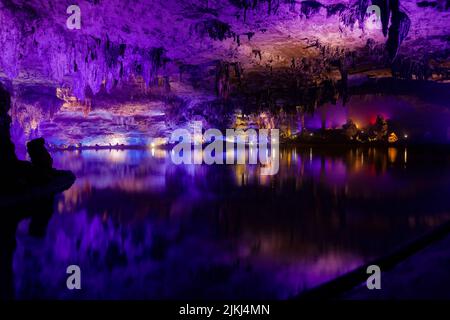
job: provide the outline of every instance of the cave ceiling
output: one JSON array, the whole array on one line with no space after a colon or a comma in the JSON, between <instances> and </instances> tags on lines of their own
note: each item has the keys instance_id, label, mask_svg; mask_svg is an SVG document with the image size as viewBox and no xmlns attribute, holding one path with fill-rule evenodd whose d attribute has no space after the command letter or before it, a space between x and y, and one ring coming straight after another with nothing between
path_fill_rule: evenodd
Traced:
<instances>
[{"instance_id":1,"label":"cave ceiling","mask_svg":"<svg viewBox=\"0 0 450 320\"><path fill-rule=\"evenodd\" d=\"M81 28L70 30L65 23L70 15L67 10L73 1L47 0L0 0L0 80L10 88L16 100L28 108L44 109L51 116L59 111L58 101L64 101L66 105L76 105L73 100L83 102L84 112L89 112L93 102L100 106L108 102L108 96L115 95L118 104L139 99L165 99L183 106L211 100L220 107L225 99L253 97L251 101L256 104L269 97L274 101L298 103L297 99L316 87L327 85L322 91L336 98L335 88L345 98L347 85L356 79L387 77L445 82L449 81L450 1L384 0L332 0L310 1L280 0L140 0L81 0L76 3L81 9ZM381 15L378 21L375 11L366 10L371 5L379 6Z\"/></svg>"}]
</instances>

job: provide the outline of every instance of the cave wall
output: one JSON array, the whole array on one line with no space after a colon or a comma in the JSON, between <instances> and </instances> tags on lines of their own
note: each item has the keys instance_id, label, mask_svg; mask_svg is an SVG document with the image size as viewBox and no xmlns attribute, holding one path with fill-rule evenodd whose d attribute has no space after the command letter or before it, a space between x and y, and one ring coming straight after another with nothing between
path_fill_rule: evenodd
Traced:
<instances>
[{"instance_id":1,"label":"cave wall","mask_svg":"<svg viewBox=\"0 0 450 320\"><path fill-rule=\"evenodd\" d=\"M329 102L347 102L349 81L356 74L365 79L384 76L424 81L447 81L449 76L449 1L413 1L351 0L293 1L201 0L179 1L82 0L77 3L81 11L81 28L72 30L67 27L69 1L0 0L0 81L9 88L13 96L13 134L16 140L23 142L33 137L43 135L56 144L117 144L145 144L155 137L164 136L175 127L187 125L189 121L200 120L211 126L227 126L236 107L248 111L287 109L301 106L309 112ZM366 8L374 4L381 8L380 22Z\"/></svg>"}]
</instances>

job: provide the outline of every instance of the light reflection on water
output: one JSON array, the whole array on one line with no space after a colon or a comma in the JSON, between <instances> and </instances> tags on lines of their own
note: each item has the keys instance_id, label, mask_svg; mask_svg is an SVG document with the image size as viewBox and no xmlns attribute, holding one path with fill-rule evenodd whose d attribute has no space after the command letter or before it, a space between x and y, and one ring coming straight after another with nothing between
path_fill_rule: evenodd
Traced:
<instances>
[{"instance_id":1,"label":"light reflection on water","mask_svg":"<svg viewBox=\"0 0 450 320\"><path fill-rule=\"evenodd\" d=\"M46 238L41 241L30 240L25 234L25 224L20 225L14 265L16 276L16 290L18 298L104 298L153 299L176 298L287 298L350 270L441 223L450 217L447 200L450 195L450 165L444 157L438 158L402 149L355 149L322 151L314 148L280 150L280 170L277 176L260 176L258 166L243 165L199 166L176 166L171 163L169 152L162 150L110 150L54 153L55 167L72 170L78 178L74 186L58 198ZM66 267L71 264L80 265L82 272L82 292L73 292L66 289Z\"/></svg>"}]
</instances>

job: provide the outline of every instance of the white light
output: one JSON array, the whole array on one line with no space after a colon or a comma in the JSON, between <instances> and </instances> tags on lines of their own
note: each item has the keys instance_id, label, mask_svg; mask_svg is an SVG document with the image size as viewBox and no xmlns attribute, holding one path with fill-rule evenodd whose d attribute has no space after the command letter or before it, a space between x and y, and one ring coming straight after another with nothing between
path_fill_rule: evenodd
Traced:
<instances>
[{"instance_id":1,"label":"white light","mask_svg":"<svg viewBox=\"0 0 450 320\"><path fill-rule=\"evenodd\" d=\"M407 133L406 135L405 133L404 138L407 139L408 137Z\"/></svg>"}]
</instances>

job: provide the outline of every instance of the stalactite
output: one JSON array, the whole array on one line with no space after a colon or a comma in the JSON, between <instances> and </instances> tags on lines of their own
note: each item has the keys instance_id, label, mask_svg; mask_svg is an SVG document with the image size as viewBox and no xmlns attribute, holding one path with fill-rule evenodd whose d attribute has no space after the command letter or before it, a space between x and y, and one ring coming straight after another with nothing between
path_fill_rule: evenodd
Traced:
<instances>
[{"instance_id":1,"label":"stalactite","mask_svg":"<svg viewBox=\"0 0 450 320\"><path fill-rule=\"evenodd\" d=\"M222 41L228 38L233 37L233 33L230 25L221 21L217 19L207 19L209 20L202 21L196 24L195 27L196 32L202 37L203 37L207 34L211 39L216 40Z\"/></svg>"},{"instance_id":2,"label":"stalactite","mask_svg":"<svg viewBox=\"0 0 450 320\"><path fill-rule=\"evenodd\" d=\"M352 29L356 22L358 22L359 28L363 29L364 25L364 21L367 9L369 4L369 0L354 0L347 8L347 9L342 11L340 15L341 22L346 26Z\"/></svg>"},{"instance_id":3,"label":"stalactite","mask_svg":"<svg viewBox=\"0 0 450 320\"><path fill-rule=\"evenodd\" d=\"M394 60L398 52L400 45L408 34L410 28L411 22L408 16L404 12L400 11L399 6L399 0L391 0L390 5L390 10L392 11L391 24L389 28L388 40L387 41L386 46L390 59Z\"/></svg>"},{"instance_id":4,"label":"stalactite","mask_svg":"<svg viewBox=\"0 0 450 320\"><path fill-rule=\"evenodd\" d=\"M309 1L302 1L301 3L301 7L300 11L304 17L309 18L313 15L318 13L322 7L323 7L321 3L320 3L316 1L313 0Z\"/></svg>"},{"instance_id":5,"label":"stalactite","mask_svg":"<svg viewBox=\"0 0 450 320\"><path fill-rule=\"evenodd\" d=\"M249 42L255 34L254 32L246 32L248 33L244 33L245 36L246 34Z\"/></svg>"},{"instance_id":6,"label":"stalactite","mask_svg":"<svg viewBox=\"0 0 450 320\"><path fill-rule=\"evenodd\" d=\"M261 51L257 49L253 49L252 52L255 58L259 57L260 62L262 60L262 56Z\"/></svg>"},{"instance_id":7,"label":"stalactite","mask_svg":"<svg viewBox=\"0 0 450 320\"><path fill-rule=\"evenodd\" d=\"M277 13L280 7L280 0L230 0L231 4L243 10L244 14L243 13L244 21L248 20L247 19L247 14L249 10L254 10L267 4L267 11L266 11L268 15L272 15ZM290 7L295 6L295 0L284 0L284 3L289 3Z\"/></svg>"},{"instance_id":8,"label":"stalactite","mask_svg":"<svg viewBox=\"0 0 450 320\"><path fill-rule=\"evenodd\" d=\"M48 28L46 32L30 32L34 30L40 30L39 23L43 23L38 14L25 8L17 8L13 6L10 9L3 7L0 16L0 44L3 50L0 60L0 68L11 79L18 77L21 67L21 62L31 52L35 53L42 61L47 61L44 71L53 80L62 85L69 84L72 88L72 92L82 101L85 97L85 91L88 87L95 96L104 86L108 92L123 79L127 79L129 75L137 74L134 64L139 64L141 68L139 73L145 78L147 86L154 80L159 70L165 62L164 52L162 48L137 49L122 42L112 42L107 34L101 37L88 36L81 33L74 33L68 38L57 26ZM4 28L9 30L5 32Z\"/></svg>"},{"instance_id":9,"label":"stalactite","mask_svg":"<svg viewBox=\"0 0 450 320\"><path fill-rule=\"evenodd\" d=\"M383 35L386 37L388 34L389 23L391 14L390 0L372 0L372 3L380 8L381 12L381 16L380 19L381 19Z\"/></svg>"},{"instance_id":10,"label":"stalactite","mask_svg":"<svg viewBox=\"0 0 450 320\"><path fill-rule=\"evenodd\" d=\"M225 62L221 61L217 63L216 70L216 92L217 96L223 98L223 99L227 99L230 92L230 79L229 64Z\"/></svg>"},{"instance_id":11,"label":"stalactite","mask_svg":"<svg viewBox=\"0 0 450 320\"><path fill-rule=\"evenodd\" d=\"M341 75L341 89L343 104L344 106L348 101L348 71L345 65L345 61L344 59L340 59L339 62L339 71Z\"/></svg>"},{"instance_id":12,"label":"stalactite","mask_svg":"<svg viewBox=\"0 0 450 320\"><path fill-rule=\"evenodd\" d=\"M233 66L234 70L235 77L238 79L238 83L241 84L242 74L243 76L243 70L242 66L240 62L236 62L231 64Z\"/></svg>"},{"instance_id":13,"label":"stalactite","mask_svg":"<svg viewBox=\"0 0 450 320\"><path fill-rule=\"evenodd\" d=\"M326 7L327 11L327 18L337 14L341 15L346 8L346 5L342 3L336 3L338 4L333 4Z\"/></svg>"}]
</instances>

